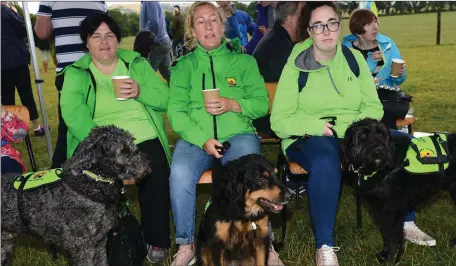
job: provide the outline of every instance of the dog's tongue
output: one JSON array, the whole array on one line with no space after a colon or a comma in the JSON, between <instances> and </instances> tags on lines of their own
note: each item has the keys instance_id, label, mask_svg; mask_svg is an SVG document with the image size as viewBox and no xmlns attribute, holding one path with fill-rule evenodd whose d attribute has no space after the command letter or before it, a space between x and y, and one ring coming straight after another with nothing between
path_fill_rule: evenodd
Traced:
<instances>
[{"instance_id":1,"label":"dog's tongue","mask_svg":"<svg viewBox=\"0 0 456 266\"><path fill-rule=\"evenodd\" d=\"M264 199L260 199L261 203L265 206L269 208L274 211L278 211L277 212L282 210L283 209L283 205L277 204L275 204L269 201Z\"/></svg>"}]
</instances>

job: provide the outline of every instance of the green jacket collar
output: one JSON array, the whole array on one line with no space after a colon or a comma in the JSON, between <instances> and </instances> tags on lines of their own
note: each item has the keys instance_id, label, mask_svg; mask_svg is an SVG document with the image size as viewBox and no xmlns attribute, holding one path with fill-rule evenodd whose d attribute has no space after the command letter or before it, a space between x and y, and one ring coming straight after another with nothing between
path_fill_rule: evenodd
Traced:
<instances>
[{"instance_id":1,"label":"green jacket collar","mask_svg":"<svg viewBox=\"0 0 456 266\"><path fill-rule=\"evenodd\" d=\"M140 57L140 54L136 52L119 48L117 50L117 54L118 58L128 64L131 64L135 59ZM90 53L86 53L85 55L71 65L70 66L81 68L86 70L89 69L89 66L92 61L92 59Z\"/></svg>"},{"instance_id":2,"label":"green jacket collar","mask_svg":"<svg viewBox=\"0 0 456 266\"><path fill-rule=\"evenodd\" d=\"M326 68L326 67L322 65L317 61L316 61L311 49L312 49L313 45L313 40L310 38L306 40L297 44L294 48L291 55L290 54L289 60L292 60L292 65L301 71L305 71L309 72L321 69ZM329 65L331 65L334 60L338 57L342 55L342 50L341 43L342 42L338 41L336 53L334 59L330 61Z\"/></svg>"}]
</instances>

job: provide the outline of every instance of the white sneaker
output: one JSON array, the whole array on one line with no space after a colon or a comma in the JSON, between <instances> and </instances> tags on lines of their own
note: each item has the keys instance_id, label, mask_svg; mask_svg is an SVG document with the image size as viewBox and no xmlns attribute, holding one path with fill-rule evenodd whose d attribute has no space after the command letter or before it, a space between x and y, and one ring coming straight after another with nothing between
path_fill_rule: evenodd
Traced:
<instances>
[{"instance_id":1,"label":"white sneaker","mask_svg":"<svg viewBox=\"0 0 456 266\"><path fill-rule=\"evenodd\" d=\"M412 221L408 222L404 222L404 238L412 243L425 246L435 246L436 244L436 240L418 228L416 224Z\"/></svg>"},{"instance_id":2,"label":"white sneaker","mask_svg":"<svg viewBox=\"0 0 456 266\"><path fill-rule=\"evenodd\" d=\"M339 266L338 260L336 255L335 252L340 250L340 248L338 247L330 247L326 245L324 245L319 249L317 249L316 254L316 262L317 266Z\"/></svg>"},{"instance_id":3,"label":"white sneaker","mask_svg":"<svg viewBox=\"0 0 456 266\"><path fill-rule=\"evenodd\" d=\"M269 248L269 252L268 265L271 266L285 266L281 260L280 261L279 255L275 250L273 244L271 243Z\"/></svg>"},{"instance_id":4,"label":"white sneaker","mask_svg":"<svg viewBox=\"0 0 456 266\"><path fill-rule=\"evenodd\" d=\"M170 266L186 266L195 264L196 262L195 252L193 250L193 246L191 245L180 245L178 251L174 256L174 260L171 264Z\"/></svg>"}]
</instances>

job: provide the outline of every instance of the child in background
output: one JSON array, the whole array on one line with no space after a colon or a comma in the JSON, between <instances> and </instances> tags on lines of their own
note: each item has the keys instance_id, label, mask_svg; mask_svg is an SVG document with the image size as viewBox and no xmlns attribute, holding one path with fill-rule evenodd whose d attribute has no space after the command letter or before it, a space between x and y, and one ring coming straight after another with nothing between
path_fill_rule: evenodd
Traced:
<instances>
[{"instance_id":1,"label":"child in background","mask_svg":"<svg viewBox=\"0 0 456 266\"><path fill-rule=\"evenodd\" d=\"M28 132L28 126L14 114L4 109L3 104L1 107L1 173L25 173L26 169L25 165L21 157L21 154L18 150L14 149L11 143L16 143L21 141L27 136Z\"/></svg>"}]
</instances>

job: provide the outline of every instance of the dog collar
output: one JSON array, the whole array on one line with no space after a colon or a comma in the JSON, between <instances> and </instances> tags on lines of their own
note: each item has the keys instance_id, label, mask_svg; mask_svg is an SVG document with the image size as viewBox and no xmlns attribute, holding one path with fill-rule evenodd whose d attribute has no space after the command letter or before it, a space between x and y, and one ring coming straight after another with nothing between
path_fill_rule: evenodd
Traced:
<instances>
[{"instance_id":1,"label":"dog collar","mask_svg":"<svg viewBox=\"0 0 456 266\"><path fill-rule=\"evenodd\" d=\"M114 180L112 179L105 178L96 174L92 172L87 170L83 170L83 174L90 178L94 179L97 183L98 181L107 183L112 184L114 183Z\"/></svg>"}]
</instances>

